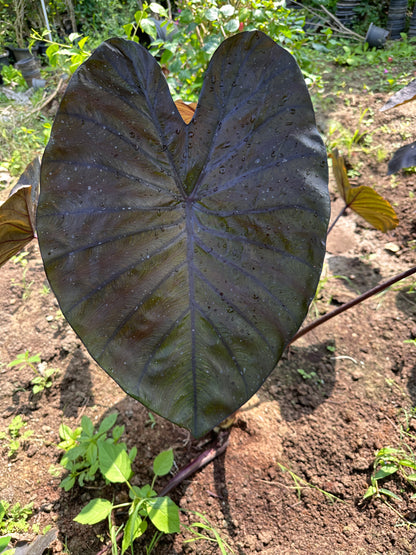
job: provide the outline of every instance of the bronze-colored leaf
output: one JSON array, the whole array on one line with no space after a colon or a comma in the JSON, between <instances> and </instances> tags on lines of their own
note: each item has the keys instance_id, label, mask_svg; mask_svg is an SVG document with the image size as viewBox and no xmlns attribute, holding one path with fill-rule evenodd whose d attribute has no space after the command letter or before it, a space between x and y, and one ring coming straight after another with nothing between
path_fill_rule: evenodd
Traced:
<instances>
[{"instance_id":1,"label":"bronze-colored leaf","mask_svg":"<svg viewBox=\"0 0 416 555\"><path fill-rule=\"evenodd\" d=\"M402 105L415 99L416 97L416 78L410 82L410 83L400 90L394 94L380 110L381 111L386 111L392 108Z\"/></svg>"},{"instance_id":2,"label":"bronze-colored leaf","mask_svg":"<svg viewBox=\"0 0 416 555\"><path fill-rule=\"evenodd\" d=\"M36 236L35 225L35 218L39 187L40 161L38 157L29 164L16 185L12 190L9 197L0 207L0 266L21 250Z\"/></svg>"},{"instance_id":3,"label":"bronze-colored leaf","mask_svg":"<svg viewBox=\"0 0 416 555\"><path fill-rule=\"evenodd\" d=\"M344 161L342 156L340 156L338 150L334 149L329 156L332 158L332 168L338 191L341 196L347 205L347 200L348 192L351 187L345 166Z\"/></svg>"},{"instance_id":4,"label":"bronze-colored leaf","mask_svg":"<svg viewBox=\"0 0 416 555\"><path fill-rule=\"evenodd\" d=\"M338 189L346 205L363 218L374 227L384 233L397 227L399 221L395 212L390 203L369 186L363 186L353 187L350 185L343 158L336 149L331 153L333 171Z\"/></svg>"},{"instance_id":5,"label":"bronze-colored leaf","mask_svg":"<svg viewBox=\"0 0 416 555\"><path fill-rule=\"evenodd\" d=\"M196 102L191 103L187 104L181 100L176 100L175 104L182 118L185 123L186 124L190 123L194 114L197 104Z\"/></svg>"}]
</instances>

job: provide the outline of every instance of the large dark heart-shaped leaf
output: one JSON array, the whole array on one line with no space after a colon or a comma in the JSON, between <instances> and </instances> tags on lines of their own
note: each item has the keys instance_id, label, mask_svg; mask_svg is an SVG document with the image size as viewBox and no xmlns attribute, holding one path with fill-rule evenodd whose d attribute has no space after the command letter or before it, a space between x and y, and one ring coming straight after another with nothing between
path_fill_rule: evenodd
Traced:
<instances>
[{"instance_id":1,"label":"large dark heart-shaped leaf","mask_svg":"<svg viewBox=\"0 0 416 555\"><path fill-rule=\"evenodd\" d=\"M95 360L131 395L156 412L200 436L242 405L263 383L304 318L318 282L324 251L329 209L325 148L317 131L310 99L299 68L291 55L259 31L235 35L220 46L210 62L195 115L187 126L179 115L158 64L146 50L134 42L114 38L102 44L72 78L56 118L42 164L40 200L37 223L40 246L48 277L64 314Z\"/></svg>"}]
</instances>

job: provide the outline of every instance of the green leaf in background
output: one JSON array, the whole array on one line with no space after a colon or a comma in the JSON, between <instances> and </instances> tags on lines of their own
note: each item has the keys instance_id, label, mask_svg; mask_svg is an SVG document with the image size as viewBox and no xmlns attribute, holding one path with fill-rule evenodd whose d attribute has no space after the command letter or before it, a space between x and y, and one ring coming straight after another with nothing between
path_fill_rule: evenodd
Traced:
<instances>
[{"instance_id":1,"label":"green leaf in background","mask_svg":"<svg viewBox=\"0 0 416 555\"><path fill-rule=\"evenodd\" d=\"M231 17L235 12L235 7L230 4L226 4L222 6L221 7L219 10L225 17Z\"/></svg>"},{"instance_id":2,"label":"green leaf in background","mask_svg":"<svg viewBox=\"0 0 416 555\"><path fill-rule=\"evenodd\" d=\"M110 513L111 513L113 506L111 502L105 499L97 498L90 501L73 520L81 524L87 524L92 525L97 523L107 518Z\"/></svg>"},{"instance_id":3,"label":"green leaf in background","mask_svg":"<svg viewBox=\"0 0 416 555\"><path fill-rule=\"evenodd\" d=\"M238 409L260 388L304 319L318 283L324 256L329 210L326 151L318 132L307 88L294 58L261 32L239 33L223 42L212 57L193 119L186 125L175 106L160 67L148 51L133 41L113 38L99 46L73 77L62 100L42 162L40 200L37 217L39 242L47 276L64 314L95 360L131 395L155 412L201 436Z\"/></svg>"},{"instance_id":4,"label":"green leaf in background","mask_svg":"<svg viewBox=\"0 0 416 555\"><path fill-rule=\"evenodd\" d=\"M218 8L210 8L206 10L205 15L206 19L209 21L215 21L217 20L219 15L219 11Z\"/></svg>"},{"instance_id":5,"label":"green leaf in background","mask_svg":"<svg viewBox=\"0 0 416 555\"><path fill-rule=\"evenodd\" d=\"M224 27L228 32L233 33L237 31L238 31L240 22L238 18L234 18L230 20L224 25Z\"/></svg>"}]
</instances>

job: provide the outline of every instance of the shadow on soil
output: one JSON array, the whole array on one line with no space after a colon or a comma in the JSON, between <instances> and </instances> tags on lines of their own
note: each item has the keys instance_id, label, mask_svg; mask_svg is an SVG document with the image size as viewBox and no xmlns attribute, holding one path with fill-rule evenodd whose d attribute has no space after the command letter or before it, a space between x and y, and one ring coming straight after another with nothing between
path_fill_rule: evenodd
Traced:
<instances>
[{"instance_id":1,"label":"shadow on soil","mask_svg":"<svg viewBox=\"0 0 416 555\"><path fill-rule=\"evenodd\" d=\"M331 394L335 384L335 346L333 342L326 342L313 345L307 348L292 346L281 360L266 384L266 390L270 396L279 402L282 419L290 422L312 413L318 406L326 401Z\"/></svg>"},{"instance_id":2,"label":"shadow on soil","mask_svg":"<svg viewBox=\"0 0 416 555\"><path fill-rule=\"evenodd\" d=\"M359 295L374 287L383 280L378 268L374 267L370 264L364 262L357 257L353 257L337 256L335 255L328 258L328 265L332 274L339 276L345 286L355 294Z\"/></svg>"}]
</instances>

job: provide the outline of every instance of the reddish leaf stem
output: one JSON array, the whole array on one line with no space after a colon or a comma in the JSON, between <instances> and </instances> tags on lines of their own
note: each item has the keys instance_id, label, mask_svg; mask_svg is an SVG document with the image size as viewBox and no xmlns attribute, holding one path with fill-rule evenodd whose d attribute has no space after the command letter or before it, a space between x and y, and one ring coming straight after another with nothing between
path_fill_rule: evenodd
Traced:
<instances>
[{"instance_id":1,"label":"reddish leaf stem","mask_svg":"<svg viewBox=\"0 0 416 555\"><path fill-rule=\"evenodd\" d=\"M216 444L199 455L199 456L184 467L169 481L158 496L162 497L166 495L183 481L204 466L209 463L224 452L228 446L229 438L228 439L229 432L227 432L227 436L224 441L224 433L219 435Z\"/></svg>"},{"instance_id":2,"label":"reddish leaf stem","mask_svg":"<svg viewBox=\"0 0 416 555\"><path fill-rule=\"evenodd\" d=\"M343 208L342 208L340 212L336 217L330 226L327 232L327 237L333 228L340 218L345 212L348 207L348 206L346 203Z\"/></svg>"},{"instance_id":3,"label":"reddish leaf stem","mask_svg":"<svg viewBox=\"0 0 416 555\"><path fill-rule=\"evenodd\" d=\"M341 306L319 318L303 328L296 333L290 342L289 345L304 335L320 325L356 305L387 288L399 281L416 273L416 266L391 278Z\"/></svg>"}]
</instances>

